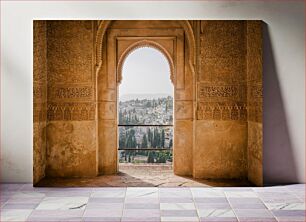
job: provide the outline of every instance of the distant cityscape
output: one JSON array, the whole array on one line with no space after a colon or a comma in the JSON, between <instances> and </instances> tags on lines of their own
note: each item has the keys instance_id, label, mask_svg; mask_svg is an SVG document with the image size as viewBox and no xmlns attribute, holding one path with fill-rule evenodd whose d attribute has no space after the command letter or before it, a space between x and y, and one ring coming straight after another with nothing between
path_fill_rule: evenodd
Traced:
<instances>
[{"instance_id":1,"label":"distant cityscape","mask_svg":"<svg viewBox=\"0 0 306 222\"><path fill-rule=\"evenodd\" d=\"M171 149L173 145L173 126L147 126L139 127L142 125L173 125L173 96L166 96L160 97L157 95L141 95L137 96L133 95L131 99L125 98L119 102L119 112L118 116L119 120L119 125L141 125L139 126L123 126L119 127L119 149L137 149L135 150L119 150L119 162L124 163L172 163L172 153Z\"/></svg>"}]
</instances>

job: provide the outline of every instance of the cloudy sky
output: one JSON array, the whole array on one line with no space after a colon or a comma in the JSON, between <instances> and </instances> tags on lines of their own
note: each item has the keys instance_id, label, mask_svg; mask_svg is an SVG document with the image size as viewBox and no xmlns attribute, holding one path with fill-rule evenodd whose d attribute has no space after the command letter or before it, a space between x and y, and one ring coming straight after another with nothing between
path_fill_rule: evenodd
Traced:
<instances>
[{"instance_id":1,"label":"cloudy sky","mask_svg":"<svg viewBox=\"0 0 306 222\"><path fill-rule=\"evenodd\" d=\"M129 94L162 94L173 95L173 86L170 79L170 68L168 64L167 60L163 54L159 51L153 48L145 47L134 50L125 60L122 71L122 81L119 87L119 97Z\"/></svg>"}]
</instances>

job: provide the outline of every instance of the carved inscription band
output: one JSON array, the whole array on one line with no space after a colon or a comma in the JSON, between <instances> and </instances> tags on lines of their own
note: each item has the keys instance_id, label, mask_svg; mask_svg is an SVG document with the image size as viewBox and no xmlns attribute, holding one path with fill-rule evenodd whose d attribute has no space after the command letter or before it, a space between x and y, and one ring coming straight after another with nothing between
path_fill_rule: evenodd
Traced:
<instances>
[{"instance_id":1,"label":"carved inscription band","mask_svg":"<svg viewBox=\"0 0 306 222\"><path fill-rule=\"evenodd\" d=\"M202 102L198 103L197 115L197 119L202 120L243 120L243 121L247 120L247 108L246 104L232 103L209 103Z\"/></svg>"},{"instance_id":2,"label":"carved inscription band","mask_svg":"<svg viewBox=\"0 0 306 222\"><path fill-rule=\"evenodd\" d=\"M238 87L236 86L202 86L199 91L200 97L230 97L237 96L238 92Z\"/></svg>"},{"instance_id":3,"label":"carved inscription band","mask_svg":"<svg viewBox=\"0 0 306 222\"><path fill-rule=\"evenodd\" d=\"M96 105L93 103L63 103L61 104L48 104L48 109L47 113L49 122L50 121L55 120L75 120L79 121L86 120L95 120L95 113Z\"/></svg>"},{"instance_id":4,"label":"carved inscription band","mask_svg":"<svg viewBox=\"0 0 306 222\"><path fill-rule=\"evenodd\" d=\"M48 87L48 99L53 100L63 100L67 99L72 100L70 99L77 100L89 100L93 99L94 94L93 90L94 91L92 86L80 86L70 87L58 86Z\"/></svg>"}]
</instances>

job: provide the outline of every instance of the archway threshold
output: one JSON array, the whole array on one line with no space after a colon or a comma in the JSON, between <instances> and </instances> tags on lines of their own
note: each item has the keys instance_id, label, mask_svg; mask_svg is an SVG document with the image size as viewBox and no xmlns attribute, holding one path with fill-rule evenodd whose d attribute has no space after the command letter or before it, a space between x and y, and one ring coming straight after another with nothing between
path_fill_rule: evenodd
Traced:
<instances>
[{"instance_id":1,"label":"archway threshold","mask_svg":"<svg viewBox=\"0 0 306 222\"><path fill-rule=\"evenodd\" d=\"M98 176L94 178L44 178L37 184L34 186L41 187L242 187L255 186L248 181L240 180L230 180L226 179L218 180L213 180L195 179L191 177L186 177L180 176L173 174L172 166L166 165L162 166L156 165L135 165L131 166L127 165L118 167L120 170L118 174L114 175L104 175Z\"/></svg>"}]
</instances>

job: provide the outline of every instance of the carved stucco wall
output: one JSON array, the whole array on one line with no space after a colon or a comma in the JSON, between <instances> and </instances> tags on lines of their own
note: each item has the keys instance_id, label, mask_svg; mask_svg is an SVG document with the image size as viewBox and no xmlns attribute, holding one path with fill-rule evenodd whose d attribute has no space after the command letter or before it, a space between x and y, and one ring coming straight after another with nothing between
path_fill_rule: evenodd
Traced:
<instances>
[{"instance_id":1,"label":"carved stucco wall","mask_svg":"<svg viewBox=\"0 0 306 222\"><path fill-rule=\"evenodd\" d=\"M97 175L96 146L97 146L96 137L95 79L93 63L94 57L94 42L95 38L93 21L48 21L47 34L48 43L47 46L48 68L48 107L47 116L48 120L47 131L47 157L46 176L51 177L88 177Z\"/></svg>"},{"instance_id":2,"label":"carved stucco wall","mask_svg":"<svg viewBox=\"0 0 306 222\"><path fill-rule=\"evenodd\" d=\"M246 75L246 37L245 39L246 27L244 21L201 21L199 29L198 40L199 51L198 52L197 103L197 116L195 138L195 144L194 167L193 176L197 178L246 178L248 169L247 156L247 98Z\"/></svg>"},{"instance_id":3,"label":"carved stucco wall","mask_svg":"<svg viewBox=\"0 0 306 222\"><path fill-rule=\"evenodd\" d=\"M46 21L33 21L33 40L34 46L33 51L34 55L33 68L33 99L34 97L33 106L34 113L33 120L33 161L33 183L36 183L45 176L46 158L46 128L47 116L46 114L47 102L47 52Z\"/></svg>"}]
</instances>

